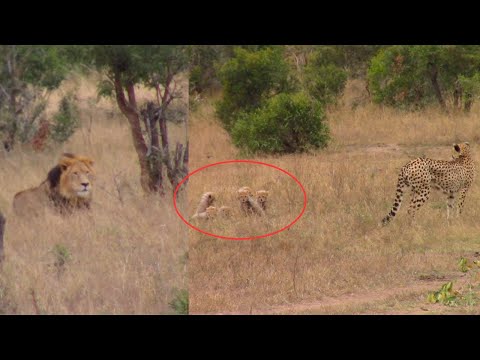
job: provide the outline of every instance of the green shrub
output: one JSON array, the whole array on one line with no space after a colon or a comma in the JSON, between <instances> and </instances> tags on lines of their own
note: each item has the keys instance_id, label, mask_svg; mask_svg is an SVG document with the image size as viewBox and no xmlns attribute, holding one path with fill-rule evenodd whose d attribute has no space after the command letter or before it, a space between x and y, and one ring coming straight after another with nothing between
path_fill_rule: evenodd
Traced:
<instances>
[{"instance_id":1,"label":"green shrub","mask_svg":"<svg viewBox=\"0 0 480 360\"><path fill-rule=\"evenodd\" d=\"M233 126L239 113L245 111L250 111L261 106L264 100L278 93L290 90L293 85L289 75L289 66L283 56L283 48L279 47L266 47L259 50L253 51L241 48L235 48L233 57L222 66L219 72L219 76L223 89L223 98L217 105L217 114L225 126L229 131Z\"/></svg>"},{"instance_id":2,"label":"green shrub","mask_svg":"<svg viewBox=\"0 0 480 360\"><path fill-rule=\"evenodd\" d=\"M305 82L307 91L316 99L325 104L332 103L336 103L337 98L343 93L348 76L346 71L339 67L333 64L329 64L318 66L314 63L308 64L305 69Z\"/></svg>"},{"instance_id":3,"label":"green shrub","mask_svg":"<svg viewBox=\"0 0 480 360\"><path fill-rule=\"evenodd\" d=\"M73 134L78 126L78 110L75 104L71 98L67 96L62 98L60 103L58 112L54 117L54 123L52 128L52 132L51 137L57 142L62 143L69 139Z\"/></svg>"},{"instance_id":4,"label":"green shrub","mask_svg":"<svg viewBox=\"0 0 480 360\"><path fill-rule=\"evenodd\" d=\"M66 263L70 261L71 257L70 253L67 247L61 244L56 244L53 249L54 259L55 257L54 266L58 268L64 267Z\"/></svg>"},{"instance_id":5,"label":"green shrub","mask_svg":"<svg viewBox=\"0 0 480 360\"><path fill-rule=\"evenodd\" d=\"M232 131L233 140L236 145L248 151L270 153L290 153L304 151L310 148L325 147L329 138L329 130L324 118L324 114L321 103L312 99L302 92L293 94L279 94L267 101L265 106L251 112L242 112Z\"/></svg>"},{"instance_id":6,"label":"green shrub","mask_svg":"<svg viewBox=\"0 0 480 360\"><path fill-rule=\"evenodd\" d=\"M175 294L173 299L169 304L172 309L178 314L183 315L188 315L189 311L189 295L187 290L183 289L184 290L175 290Z\"/></svg>"}]
</instances>

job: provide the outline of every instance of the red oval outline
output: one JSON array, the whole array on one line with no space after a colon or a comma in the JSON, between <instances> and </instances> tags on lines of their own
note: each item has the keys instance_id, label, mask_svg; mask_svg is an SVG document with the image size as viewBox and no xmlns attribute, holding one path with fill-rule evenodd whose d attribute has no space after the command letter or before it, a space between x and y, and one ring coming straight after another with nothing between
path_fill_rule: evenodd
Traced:
<instances>
[{"instance_id":1,"label":"red oval outline","mask_svg":"<svg viewBox=\"0 0 480 360\"><path fill-rule=\"evenodd\" d=\"M253 240L267 237L275 235L290 228L292 226L302 217L306 209L307 203L307 194L302 184L294 175L283 169L274 165L258 161L250 160L227 160L206 165L191 172L178 184L174 192L173 200L175 211L185 224L197 231L211 237L219 238L227 240ZM222 236L207 232L196 227L187 221L178 210L176 201L178 192L180 188L184 183L187 180L193 175L207 168L219 165L229 164L231 163L251 163L271 167L288 175L298 184L302 191L304 196L304 204L301 213L289 224L281 229L271 233L249 237L242 238Z\"/></svg>"}]
</instances>

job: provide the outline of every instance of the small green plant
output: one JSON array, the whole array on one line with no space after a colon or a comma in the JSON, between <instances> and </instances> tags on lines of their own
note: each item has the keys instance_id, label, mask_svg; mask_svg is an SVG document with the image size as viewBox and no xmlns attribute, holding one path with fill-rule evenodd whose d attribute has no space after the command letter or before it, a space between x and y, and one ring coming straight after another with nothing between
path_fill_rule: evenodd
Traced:
<instances>
[{"instance_id":1,"label":"small green plant","mask_svg":"<svg viewBox=\"0 0 480 360\"><path fill-rule=\"evenodd\" d=\"M58 112L54 117L54 124L52 128L52 133L51 135L54 140L59 143L62 143L68 140L73 134L78 126L78 110L72 98L68 96L62 98L60 103Z\"/></svg>"},{"instance_id":2,"label":"small green plant","mask_svg":"<svg viewBox=\"0 0 480 360\"><path fill-rule=\"evenodd\" d=\"M468 272L468 269L469 271L471 267L468 264L468 263L467 259L462 257L459 262L458 264L460 271L464 273Z\"/></svg>"},{"instance_id":3,"label":"small green plant","mask_svg":"<svg viewBox=\"0 0 480 360\"><path fill-rule=\"evenodd\" d=\"M480 268L480 261L476 260L471 263L466 257L462 257L457 264L459 269L463 273L469 273L468 275L469 280L461 292L453 291L453 282L449 282L443 285L439 291L429 293L427 299L431 303L440 303L449 306L476 306L478 299L479 284L473 284L478 274L478 268Z\"/></svg>"},{"instance_id":4,"label":"small green plant","mask_svg":"<svg viewBox=\"0 0 480 360\"><path fill-rule=\"evenodd\" d=\"M449 282L444 284L439 291L429 293L427 298L430 303L440 303L448 306L452 306L456 305L457 298L458 292L453 291L453 282Z\"/></svg>"},{"instance_id":5,"label":"small green plant","mask_svg":"<svg viewBox=\"0 0 480 360\"><path fill-rule=\"evenodd\" d=\"M60 244L56 244L53 249L53 253L55 258L54 266L58 269L60 269L64 267L66 263L70 261L71 257L71 255L69 251L66 247L66 246Z\"/></svg>"},{"instance_id":6,"label":"small green plant","mask_svg":"<svg viewBox=\"0 0 480 360\"><path fill-rule=\"evenodd\" d=\"M184 289L180 290L176 289L174 292L174 296L172 301L169 302L169 306L178 314L183 315L188 315L189 311L189 296L188 291Z\"/></svg>"},{"instance_id":7,"label":"small green plant","mask_svg":"<svg viewBox=\"0 0 480 360\"><path fill-rule=\"evenodd\" d=\"M467 259L463 257L459 260L459 261L458 265L461 272L465 273L474 268L480 268L480 261L478 260L471 261L471 262Z\"/></svg>"}]
</instances>

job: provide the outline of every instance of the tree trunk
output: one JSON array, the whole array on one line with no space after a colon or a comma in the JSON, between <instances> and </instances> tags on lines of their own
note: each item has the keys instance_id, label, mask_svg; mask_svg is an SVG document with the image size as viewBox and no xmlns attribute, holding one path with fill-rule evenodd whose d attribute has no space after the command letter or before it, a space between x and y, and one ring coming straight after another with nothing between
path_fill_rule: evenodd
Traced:
<instances>
[{"instance_id":1,"label":"tree trunk","mask_svg":"<svg viewBox=\"0 0 480 360\"><path fill-rule=\"evenodd\" d=\"M173 77L167 79L165 90L161 98L159 86L157 86L157 98L160 107L156 108L152 102L148 103L146 108L140 112L137 106L133 84L127 84L124 89L119 72L114 74L114 81L117 103L121 111L128 119L130 126L135 149L139 158L141 173L141 185L145 192L154 192L164 195L165 193L163 179L163 166L165 165L168 179L169 179L174 189L180 180L187 175L186 169L188 169L188 142L186 148L181 144L177 143L173 161L169 150L168 129L165 113L167 107L173 99L173 93L170 93L169 88L170 82L173 81ZM143 135L141 124L142 119L150 138L148 145ZM125 89L128 96L128 101L125 97Z\"/></svg>"},{"instance_id":2,"label":"tree trunk","mask_svg":"<svg viewBox=\"0 0 480 360\"><path fill-rule=\"evenodd\" d=\"M443 110L446 110L446 105L442 95L440 87L438 81L438 70L435 64L430 64L430 77L431 83L438 101L440 105Z\"/></svg>"},{"instance_id":3,"label":"tree trunk","mask_svg":"<svg viewBox=\"0 0 480 360\"><path fill-rule=\"evenodd\" d=\"M133 84L127 84L128 101L127 102L119 73L114 73L114 81L117 104L122 112L128 120L130 126L133 142L139 161L141 173L140 174L140 182L143 189L146 193L152 191L154 187L151 181L147 153L148 149L143 136L140 121L140 115L138 111Z\"/></svg>"},{"instance_id":4,"label":"tree trunk","mask_svg":"<svg viewBox=\"0 0 480 360\"><path fill-rule=\"evenodd\" d=\"M468 113L468 111L469 113L473 104L473 99L474 101L472 94L468 93L465 93L465 97L464 95L465 100L464 107L464 111Z\"/></svg>"},{"instance_id":5,"label":"tree trunk","mask_svg":"<svg viewBox=\"0 0 480 360\"><path fill-rule=\"evenodd\" d=\"M5 218L1 212L0 213L0 261L1 263L4 258L4 237L5 225L6 221Z\"/></svg>"},{"instance_id":6,"label":"tree trunk","mask_svg":"<svg viewBox=\"0 0 480 360\"><path fill-rule=\"evenodd\" d=\"M159 145L159 135L157 126L158 118L154 104L149 101L145 110L141 111L147 132L150 134L150 145L147 153L147 157L149 162L149 169L152 191L160 193L163 196L165 192L163 184L162 157L162 152Z\"/></svg>"},{"instance_id":7,"label":"tree trunk","mask_svg":"<svg viewBox=\"0 0 480 360\"><path fill-rule=\"evenodd\" d=\"M453 105L456 110L460 109L461 107L462 91L463 93L461 86L457 81L455 85L455 88L453 94Z\"/></svg>"}]
</instances>

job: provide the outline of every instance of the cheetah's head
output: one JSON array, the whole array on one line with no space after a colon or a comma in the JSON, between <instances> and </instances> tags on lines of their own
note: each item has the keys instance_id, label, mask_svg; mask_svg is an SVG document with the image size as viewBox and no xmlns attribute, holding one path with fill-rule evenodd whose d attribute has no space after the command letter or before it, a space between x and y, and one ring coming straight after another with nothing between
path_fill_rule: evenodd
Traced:
<instances>
[{"instance_id":1,"label":"cheetah's head","mask_svg":"<svg viewBox=\"0 0 480 360\"><path fill-rule=\"evenodd\" d=\"M250 191L241 189L237 192L237 199L240 200L241 203L247 203L252 194L251 193Z\"/></svg>"},{"instance_id":2,"label":"cheetah's head","mask_svg":"<svg viewBox=\"0 0 480 360\"><path fill-rule=\"evenodd\" d=\"M264 190L260 190L256 192L257 201L260 203L266 203L269 193L268 191Z\"/></svg>"},{"instance_id":3,"label":"cheetah's head","mask_svg":"<svg viewBox=\"0 0 480 360\"><path fill-rule=\"evenodd\" d=\"M458 154L459 152L459 156L469 156L470 154L470 146L468 142L463 142L465 143L455 144L453 145L454 149Z\"/></svg>"},{"instance_id":4,"label":"cheetah's head","mask_svg":"<svg viewBox=\"0 0 480 360\"><path fill-rule=\"evenodd\" d=\"M217 208L213 206L209 206L206 210L207 218L214 218L217 214Z\"/></svg>"}]
</instances>

